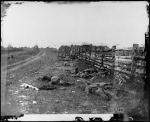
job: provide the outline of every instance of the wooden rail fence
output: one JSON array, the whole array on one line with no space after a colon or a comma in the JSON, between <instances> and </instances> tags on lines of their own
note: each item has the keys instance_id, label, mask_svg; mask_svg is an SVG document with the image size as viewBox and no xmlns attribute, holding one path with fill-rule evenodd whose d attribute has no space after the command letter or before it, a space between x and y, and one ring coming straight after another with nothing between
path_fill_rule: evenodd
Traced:
<instances>
[{"instance_id":1,"label":"wooden rail fence","mask_svg":"<svg viewBox=\"0 0 150 122\"><path fill-rule=\"evenodd\" d=\"M102 67L106 68L114 75L115 72L118 72L125 75L129 80L129 78L140 77L144 78L145 76L145 62L144 49L143 49L137 44L133 44L133 45L132 49L116 49L116 46L112 46L112 48L111 49L103 46L84 45L78 46L72 46L71 49L72 54L73 54L78 58L85 61L88 61L94 64L95 67L98 68Z\"/></svg>"}]
</instances>

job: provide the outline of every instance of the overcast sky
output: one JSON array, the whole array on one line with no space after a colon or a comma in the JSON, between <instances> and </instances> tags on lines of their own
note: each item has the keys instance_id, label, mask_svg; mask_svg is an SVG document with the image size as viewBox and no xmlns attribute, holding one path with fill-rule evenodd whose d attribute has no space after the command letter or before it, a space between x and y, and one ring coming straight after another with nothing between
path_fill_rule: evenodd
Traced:
<instances>
[{"instance_id":1,"label":"overcast sky","mask_svg":"<svg viewBox=\"0 0 150 122\"><path fill-rule=\"evenodd\" d=\"M148 24L149 23L148 16L146 12L146 2L106 2L92 3L70 4L62 4L52 3L48 4L40 2L26 2L22 4L12 4L7 11L6 17L4 17L1 27L2 32L1 33L4 47L11 43L14 47L25 46L33 47L36 43L40 47L55 46L59 46L63 44L80 44L84 42L91 43L95 45L99 45L102 43L111 47L116 44L121 44L117 47L132 47L133 43L144 44L144 35L147 30Z\"/></svg>"}]
</instances>

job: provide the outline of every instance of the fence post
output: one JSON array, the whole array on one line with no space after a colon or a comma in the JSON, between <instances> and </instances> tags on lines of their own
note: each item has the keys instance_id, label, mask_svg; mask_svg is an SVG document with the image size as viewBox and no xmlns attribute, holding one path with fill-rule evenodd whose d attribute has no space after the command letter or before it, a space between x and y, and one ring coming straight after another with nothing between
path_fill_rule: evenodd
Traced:
<instances>
[{"instance_id":1,"label":"fence post","mask_svg":"<svg viewBox=\"0 0 150 122\"><path fill-rule=\"evenodd\" d=\"M134 63L135 65L135 60L136 50L138 49L139 45L137 44L133 44L132 53L132 58L131 71L130 79L133 80L135 75L135 66Z\"/></svg>"},{"instance_id":2,"label":"fence post","mask_svg":"<svg viewBox=\"0 0 150 122\"><path fill-rule=\"evenodd\" d=\"M75 49L75 58L76 56L76 45L74 49Z\"/></svg>"},{"instance_id":3,"label":"fence post","mask_svg":"<svg viewBox=\"0 0 150 122\"><path fill-rule=\"evenodd\" d=\"M112 46L112 67L111 72L112 76L114 76L114 72L115 64L115 52L116 46Z\"/></svg>"},{"instance_id":4,"label":"fence post","mask_svg":"<svg viewBox=\"0 0 150 122\"><path fill-rule=\"evenodd\" d=\"M79 47L79 58L80 56L81 50L80 49L80 45Z\"/></svg>"},{"instance_id":5,"label":"fence post","mask_svg":"<svg viewBox=\"0 0 150 122\"><path fill-rule=\"evenodd\" d=\"M77 45L77 59L79 54L79 49Z\"/></svg>"},{"instance_id":6,"label":"fence post","mask_svg":"<svg viewBox=\"0 0 150 122\"><path fill-rule=\"evenodd\" d=\"M86 61L86 48L84 46L84 50L85 56L84 57L84 61Z\"/></svg>"},{"instance_id":7,"label":"fence post","mask_svg":"<svg viewBox=\"0 0 150 122\"><path fill-rule=\"evenodd\" d=\"M77 57L77 45L75 49L76 49L76 59Z\"/></svg>"},{"instance_id":8,"label":"fence post","mask_svg":"<svg viewBox=\"0 0 150 122\"><path fill-rule=\"evenodd\" d=\"M94 66L96 63L95 64L96 61L96 49L97 49L95 45L95 47L94 50L95 48L94 53Z\"/></svg>"},{"instance_id":9,"label":"fence post","mask_svg":"<svg viewBox=\"0 0 150 122\"><path fill-rule=\"evenodd\" d=\"M83 47L81 45L81 52L80 56L83 61Z\"/></svg>"},{"instance_id":10,"label":"fence post","mask_svg":"<svg viewBox=\"0 0 150 122\"><path fill-rule=\"evenodd\" d=\"M91 60L91 53L92 45L90 45L89 53L90 55L89 56L89 60Z\"/></svg>"},{"instance_id":11,"label":"fence post","mask_svg":"<svg viewBox=\"0 0 150 122\"><path fill-rule=\"evenodd\" d=\"M59 57L59 51L58 49L58 53L57 57Z\"/></svg>"},{"instance_id":12,"label":"fence post","mask_svg":"<svg viewBox=\"0 0 150 122\"><path fill-rule=\"evenodd\" d=\"M101 67L103 67L103 63L104 53L104 48L102 48L102 52L101 59Z\"/></svg>"}]
</instances>

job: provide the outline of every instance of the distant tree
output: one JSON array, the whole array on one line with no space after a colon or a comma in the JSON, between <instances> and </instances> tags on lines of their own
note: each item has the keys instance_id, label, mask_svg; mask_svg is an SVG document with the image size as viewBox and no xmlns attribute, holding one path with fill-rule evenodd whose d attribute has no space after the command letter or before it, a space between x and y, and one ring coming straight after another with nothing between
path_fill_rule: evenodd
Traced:
<instances>
[{"instance_id":1,"label":"distant tree","mask_svg":"<svg viewBox=\"0 0 150 122\"><path fill-rule=\"evenodd\" d=\"M1 50L4 50L5 49L2 45L1 48Z\"/></svg>"},{"instance_id":2,"label":"distant tree","mask_svg":"<svg viewBox=\"0 0 150 122\"><path fill-rule=\"evenodd\" d=\"M37 46L36 44L33 48L33 50L39 50L38 44Z\"/></svg>"},{"instance_id":3,"label":"distant tree","mask_svg":"<svg viewBox=\"0 0 150 122\"><path fill-rule=\"evenodd\" d=\"M71 48L72 47L65 45L63 45L57 50L61 53L66 54L70 54Z\"/></svg>"},{"instance_id":4,"label":"distant tree","mask_svg":"<svg viewBox=\"0 0 150 122\"><path fill-rule=\"evenodd\" d=\"M84 50L84 52L89 52L91 48L91 44L84 44L86 43L82 44L81 46Z\"/></svg>"},{"instance_id":5,"label":"distant tree","mask_svg":"<svg viewBox=\"0 0 150 122\"><path fill-rule=\"evenodd\" d=\"M8 44L7 49L9 50L13 49L12 45L10 44Z\"/></svg>"}]
</instances>

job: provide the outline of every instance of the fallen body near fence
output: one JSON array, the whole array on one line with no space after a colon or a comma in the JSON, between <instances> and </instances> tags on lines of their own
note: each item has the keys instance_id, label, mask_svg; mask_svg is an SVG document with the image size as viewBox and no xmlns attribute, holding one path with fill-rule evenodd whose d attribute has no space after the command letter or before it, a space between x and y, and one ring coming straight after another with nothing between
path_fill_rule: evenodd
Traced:
<instances>
[{"instance_id":1,"label":"fallen body near fence","mask_svg":"<svg viewBox=\"0 0 150 122\"><path fill-rule=\"evenodd\" d=\"M89 68L91 69L86 69L76 74L71 74L71 76L76 77L84 78L93 77L94 75L98 75L104 77L109 74L111 73L106 69L101 69L97 70L93 68Z\"/></svg>"},{"instance_id":2,"label":"fallen body near fence","mask_svg":"<svg viewBox=\"0 0 150 122\"><path fill-rule=\"evenodd\" d=\"M126 91L123 90L125 89L118 89L118 87L116 87L113 83L107 82L103 82L93 83L87 80L83 79L78 79L76 82L76 87L87 93L87 95L92 94L94 94L101 97L106 99L109 100L112 98L115 99L120 99L122 96L123 98L123 96Z\"/></svg>"}]
</instances>

